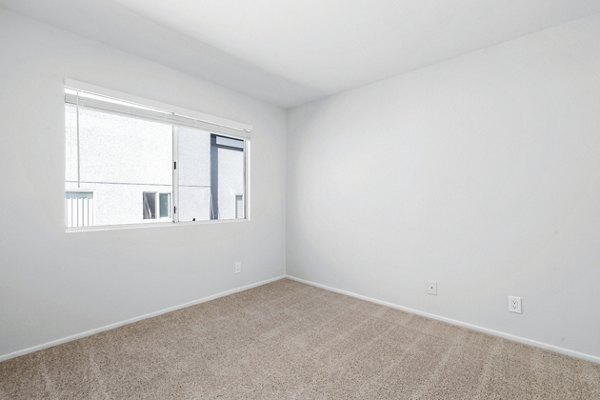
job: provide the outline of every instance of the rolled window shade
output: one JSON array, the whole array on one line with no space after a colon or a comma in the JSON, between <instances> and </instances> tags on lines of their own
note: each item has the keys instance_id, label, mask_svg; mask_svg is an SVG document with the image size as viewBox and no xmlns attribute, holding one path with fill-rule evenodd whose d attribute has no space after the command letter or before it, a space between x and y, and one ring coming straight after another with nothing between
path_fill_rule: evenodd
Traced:
<instances>
[{"instance_id":1,"label":"rolled window shade","mask_svg":"<svg viewBox=\"0 0 600 400\"><path fill-rule=\"evenodd\" d=\"M80 107L93 109L113 113L130 116L137 118L177 125L195 128L214 133L220 133L231 136L240 138L249 139L252 131L252 127L248 125L227 120L218 117L204 116L207 118L189 116L177 111L165 111L169 109L167 105L162 109L144 105L139 102L131 102L125 99L105 95L94 92L83 90L73 86L65 86L65 102Z\"/></svg>"}]
</instances>

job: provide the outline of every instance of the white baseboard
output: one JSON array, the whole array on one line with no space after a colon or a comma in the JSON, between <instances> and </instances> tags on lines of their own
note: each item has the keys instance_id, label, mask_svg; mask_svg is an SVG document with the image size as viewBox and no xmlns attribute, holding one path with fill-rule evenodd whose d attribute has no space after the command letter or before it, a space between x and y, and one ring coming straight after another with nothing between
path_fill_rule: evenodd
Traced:
<instances>
[{"instance_id":1,"label":"white baseboard","mask_svg":"<svg viewBox=\"0 0 600 400\"><path fill-rule=\"evenodd\" d=\"M240 292L286 278L309 285L374 303L440 321L509 340L562 354L576 358L600 364L600 357L541 342L469 323L437 315L359 294L288 275L283 275L277 277L221 292L196 300L156 311L79 333L55 340L6 354L0 356L0 362L82 338L130 324L138 321L206 302L229 295Z\"/></svg>"},{"instance_id":2,"label":"white baseboard","mask_svg":"<svg viewBox=\"0 0 600 400\"><path fill-rule=\"evenodd\" d=\"M359 294L349 291L332 287L326 285L289 275L286 275L287 278L298 282L330 291L392 308L458 326L494 336L500 337L511 341L536 347L569 356L575 358L600 364L600 356L597 356L576 351L534 340L504 332L453 319L411 308Z\"/></svg>"},{"instance_id":3,"label":"white baseboard","mask_svg":"<svg viewBox=\"0 0 600 400\"><path fill-rule=\"evenodd\" d=\"M52 347L75 340L137 322L145 319L150 318L191 306L199 304L260 286L279 280L284 279L286 275L282 275L273 278L232 289L221 292L199 299L182 304L166 308L156 311L107 325L44 343L30 347L6 354L0 356L0 362L30 353Z\"/></svg>"}]
</instances>

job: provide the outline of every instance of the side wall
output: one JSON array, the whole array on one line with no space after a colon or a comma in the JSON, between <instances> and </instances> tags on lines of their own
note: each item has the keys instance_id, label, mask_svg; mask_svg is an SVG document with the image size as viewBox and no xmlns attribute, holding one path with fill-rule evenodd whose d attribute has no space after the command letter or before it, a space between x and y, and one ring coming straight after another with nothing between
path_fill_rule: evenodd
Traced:
<instances>
[{"instance_id":1,"label":"side wall","mask_svg":"<svg viewBox=\"0 0 600 400\"><path fill-rule=\"evenodd\" d=\"M600 16L593 16L344 93L291 110L288 119L287 268L289 275L384 301L598 357L600 349L600 161ZM523 296L523 315L507 312L507 295ZM438 281L438 296L426 295L427 280Z\"/></svg>"},{"instance_id":2,"label":"side wall","mask_svg":"<svg viewBox=\"0 0 600 400\"><path fill-rule=\"evenodd\" d=\"M285 274L285 180L286 116L283 110L158 65L0 9L0 107L2 114L0 121L0 222L0 357L40 344ZM65 150L63 81L65 77L247 123L253 125L251 177L251 221L207 224L166 228L70 233L64 231L64 192ZM237 261L243 262L241 274L233 274L233 265Z\"/></svg>"}]
</instances>

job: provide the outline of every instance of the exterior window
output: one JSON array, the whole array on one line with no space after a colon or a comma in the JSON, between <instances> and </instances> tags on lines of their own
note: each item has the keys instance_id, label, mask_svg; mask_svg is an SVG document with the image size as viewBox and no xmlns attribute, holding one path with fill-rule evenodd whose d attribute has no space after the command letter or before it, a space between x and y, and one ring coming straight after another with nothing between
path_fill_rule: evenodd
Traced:
<instances>
[{"instance_id":1,"label":"exterior window","mask_svg":"<svg viewBox=\"0 0 600 400\"><path fill-rule=\"evenodd\" d=\"M164 112L115 99L65 88L66 164L65 177L65 224L67 228L152 223L169 223L246 218L246 170L248 139L212 132L210 127L170 112Z\"/></svg>"},{"instance_id":2,"label":"exterior window","mask_svg":"<svg viewBox=\"0 0 600 400\"><path fill-rule=\"evenodd\" d=\"M143 192L143 219L156 219L156 192Z\"/></svg>"},{"instance_id":3,"label":"exterior window","mask_svg":"<svg viewBox=\"0 0 600 400\"><path fill-rule=\"evenodd\" d=\"M169 193L143 192L143 201L142 205L143 211L143 219L146 220L152 219L156 219L158 214L160 219L166 218L170 218L171 214L170 212L171 194Z\"/></svg>"},{"instance_id":4,"label":"exterior window","mask_svg":"<svg viewBox=\"0 0 600 400\"><path fill-rule=\"evenodd\" d=\"M160 218L169 218L171 215L171 194L169 193L160 193L159 196L159 210Z\"/></svg>"}]
</instances>

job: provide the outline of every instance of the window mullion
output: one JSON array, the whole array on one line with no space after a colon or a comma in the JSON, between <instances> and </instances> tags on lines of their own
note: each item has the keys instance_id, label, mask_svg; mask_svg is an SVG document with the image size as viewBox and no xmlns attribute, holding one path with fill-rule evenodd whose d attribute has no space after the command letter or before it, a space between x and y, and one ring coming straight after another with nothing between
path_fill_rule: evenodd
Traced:
<instances>
[{"instance_id":1,"label":"window mullion","mask_svg":"<svg viewBox=\"0 0 600 400\"><path fill-rule=\"evenodd\" d=\"M178 134L176 126L172 124L172 152L173 156L172 171L172 221L175 223L179 222L179 181L178 144Z\"/></svg>"},{"instance_id":2,"label":"window mullion","mask_svg":"<svg viewBox=\"0 0 600 400\"><path fill-rule=\"evenodd\" d=\"M80 150L80 117L79 96L79 92L77 92L76 115L76 121L77 155L77 187L81 189L81 173Z\"/></svg>"}]
</instances>

